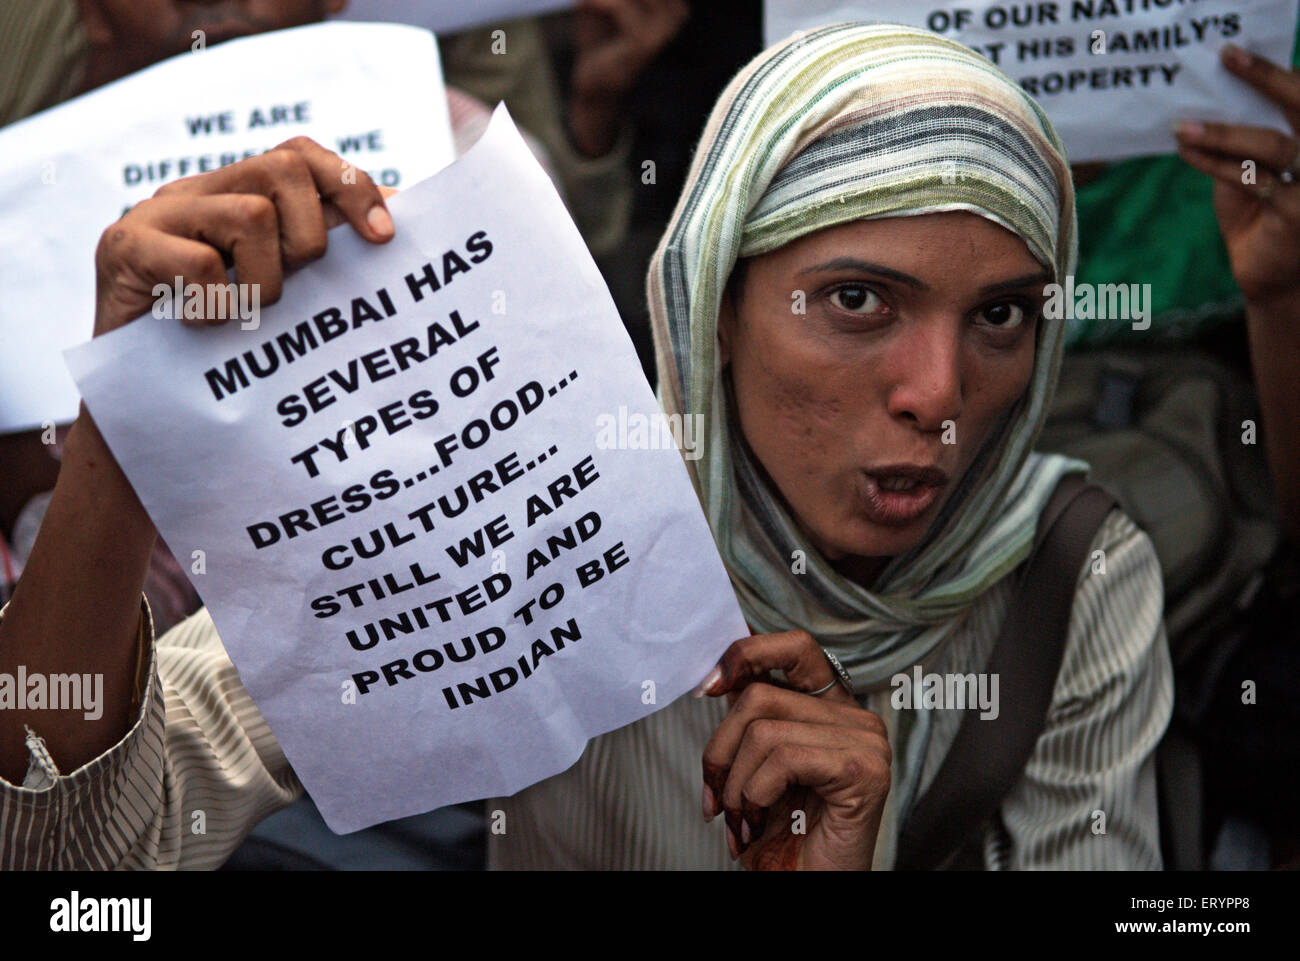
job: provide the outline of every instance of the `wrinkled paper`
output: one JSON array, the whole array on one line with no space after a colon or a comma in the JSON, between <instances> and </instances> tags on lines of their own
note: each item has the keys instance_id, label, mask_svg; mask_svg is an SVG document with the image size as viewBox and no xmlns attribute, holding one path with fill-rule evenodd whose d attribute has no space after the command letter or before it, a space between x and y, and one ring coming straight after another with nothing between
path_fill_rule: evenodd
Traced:
<instances>
[{"instance_id":1,"label":"wrinkled paper","mask_svg":"<svg viewBox=\"0 0 1300 961\"><path fill-rule=\"evenodd\" d=\"M749 635L682 460L699 456L697 434L661 414L602 279L554 188L501 106L482 140L455 165L390 200L398 234L388 245L370 246L345 227L331 232L327 255L286 280L282 301L263 310L259 327L193 327L150 315L68 352L68 364L103 435L168 543L202 596L242 679L331 828L341 833L453 803L513 793L574 764L588 739L664 708L703 678L730 642Z\"/></svg>"}]
</instances>

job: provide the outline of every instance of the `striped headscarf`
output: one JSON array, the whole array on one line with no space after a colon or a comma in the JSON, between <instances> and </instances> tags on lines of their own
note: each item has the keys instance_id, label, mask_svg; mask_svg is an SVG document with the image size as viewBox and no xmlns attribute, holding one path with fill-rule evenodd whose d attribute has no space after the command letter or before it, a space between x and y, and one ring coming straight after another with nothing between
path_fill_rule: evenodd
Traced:
<instances>
[{"instance_id":1,"label":"striped headscarf","mask_svg":"<svg viewBox=\"0 0 1300 961\"><path fill-rule=\"evenodd\" d=\"M1073 187L1063 146L1042 110L1005 74L967 47L924 30L896 25L849 23L798 33L755 58L727 87L709 119L673 218L651 262L648 293L659 377L659 399L667 415L699 416L701 457L687 464L748 623L761 634L803 627L844 663L860 693L887 686L891 677L935 655L979 597L1028 557L1040 512L1063 473L1087 471L1087 464L1030 450L1046 415L1061 358L1063 321L1041 320L1030 386L1015 407L995 426L918 547L889 561L871 591L841 576L807 541L731 431L716 347L719 302L737 258L763 254L811 232L853 220L960 210L978 213L1017 234L1060 283L1074 268L1076 249ZM791 572L796 550L806 559L806 572Z\"/></svg>"}]
</instances>

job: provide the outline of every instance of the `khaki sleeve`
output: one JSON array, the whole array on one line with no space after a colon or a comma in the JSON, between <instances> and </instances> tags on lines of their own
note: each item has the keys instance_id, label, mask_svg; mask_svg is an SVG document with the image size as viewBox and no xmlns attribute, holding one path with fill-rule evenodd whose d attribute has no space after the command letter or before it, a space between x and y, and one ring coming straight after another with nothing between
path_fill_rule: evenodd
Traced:
<instances>
[{"instance_id":1,"label":"khaki sleeve","mask_svg":"<svg viewBox=\"0 0 1300 961\"><path fill-rule=\"evenodd\" d=\"M147 602L142 601L138 708L132 726L118 744L74 771L60 774L37 731L28 728L29 769L21 786L0 779L0 870L41 869L211 869L223 863L259 820L299 798L303 790L222 646L205 607L155 642Z\"/></svg>"},{"instance_id":2,"label":"khaki sleeve","mask_svg":"<svg viewBox=\"0 0 1300 961\"><path fill-rule=\"evenodd\" d=\"M87 43L77 3L66 0L25 0L25 2L0 4L0 128L50 108L74 96L80 88L85 71Z\"/></svg>"},{"instance_id":3,"label":"khaki sleeve","mask_svg":"<svg viewBox=\"0 0 1300 961\"><path fill-rule=\"evenodd\" d=\"M1155 751L1171 719L1173 704L1173 676L1163 620L1163 588L1159 563L1149 537L1119 510L1114 510L1100 529L1078 583L1064 656L1045 726L1020 782L1002 803L999 819L986 836L985 864L994 869L1158 870L1162 868L1156 786Z\"/></svg>"},{"instance_id":4,"label":"khaki sleeve","mask_svg":"<svg viewBox=\"0 0 1300 961\"><path fill-rule=\"evenodd\" d=\"M549 136L539 131L538 138L548 150L551 161L561 182L560 187L568 209L593 256L605 256L618 248L627 236L633 205L631 175L628 168L633 139L631 128L624 126L609 153L595 158L587 158L577 153L563 130L554 130Z\"/></svg>"}]
</instances>

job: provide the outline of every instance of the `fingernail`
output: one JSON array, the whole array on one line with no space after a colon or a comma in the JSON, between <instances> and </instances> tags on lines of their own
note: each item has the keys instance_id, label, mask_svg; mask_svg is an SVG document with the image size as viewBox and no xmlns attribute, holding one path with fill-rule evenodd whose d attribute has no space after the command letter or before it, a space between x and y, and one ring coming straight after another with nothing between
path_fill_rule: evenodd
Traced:
<instances>
[{"instance_id":1,"label":"fingernail","mask_svg":"<svg viewBox=\"0 0 1300 961\"><path fill-rule=\"evenodd\" d=\"M710 822L716 815L716 810L713 790L706 784L703 788L702 805L705 822Z\"/></svg>"},{"instance_id":2,"label":"fingernail","mask_svg":"<svg viewBox=\"0 0 1300 961\"><path fill-rule=\"evenodd\" d=\"M724 809L724 815L730 836L737 841L737 851L743 850L738 843L742 833L742 820L739 813Z\"/></svg>"},{"instance_id":3,"label":"fingernail","mask_svg":"<svg viewBox=\"0 0 1300 961\"><path fill-rule=\"evenodd\" d=\"M375 205L367 214L366 221L371 230L379 236L390 236L394 234L394 224L388 211L381 205Z\"/></svg>"},{"instance_id":4,"label":"fingernail","mask_svg":"<svg viewBox=\"0 0 1300 961\"><path fill-rule=\"evenodd\" d=\"M742 814L743 832L753 838L762 837L766 822L766 809L751 802L746 798L742 798Z\"/></svg>"},{"instance_id":5,"label":"fingernail","mask_svg":"<svg viewBox=\"0 0 1300 961\"><path fill-rule=\"evenodd\" d=\"M1252 55L1240 47L1234 44L1226 44L1223 49L1223 59L1230 65L1240 69L1245 69L1251 66L1252 59Z\"/></svg>"},{"instance_id":6,"label":"fingernail","mask_svg":"<svg viewBox=\"0 0 1300 961\"><path fill-rule=\"evenodd\" d=\"M1203 136L1205 132L1205 128L1202 124L1194 122L1178 122L1174 124L1174 128L1176 135L1190 139L1197 139Z\"/></svg>"},{"instance_id":7,"label":"fingernail","mask_svg":"<svg viewBox=\"0 0 1300 961\"><path fill-rule=\"evenodd\" d=\"M715 666L712 670L694 691L692 695L696 698L702 698L715 684L721 680L722 674L721 670L719 666Z\"/></svg>"},{"instance_id":8,"label":"fingernail","mask_svg":"<svg viewBox=\"0 0 1300 961\"><path fill-rule=\"evenodd\" d=\"M741 826L741 840L743 844L747 846L752 840L752 834L748 822L742 819Z\"/></svg>"},{"instance_id":9,"label":"fingernail","mask_svg":"<svg viewBox=\"0 0 1300 961\"><path fill-rule=\"evenodd\" d=\"M739 848L735 837L729 826L726 831L729 852L732 860L736 859L739 853Z\"/></svg>"}]
</instances>

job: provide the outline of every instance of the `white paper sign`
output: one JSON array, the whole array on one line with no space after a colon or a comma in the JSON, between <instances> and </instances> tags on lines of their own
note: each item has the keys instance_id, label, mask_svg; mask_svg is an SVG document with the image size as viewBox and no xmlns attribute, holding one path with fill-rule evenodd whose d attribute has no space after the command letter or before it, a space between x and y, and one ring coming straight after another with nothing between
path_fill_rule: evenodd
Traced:
<instances>
[{"instance_id":1,"label":"white paper sign","mask_svg":"<svg viewBox=\"0 0 1300 961\"><path fill-rule=\"evenodd\" d=\"M1039 0L1009 3L974 0L765 0L765 35L770 45L795 31L850 20L897 22L927 28L966 44L991 59L1038 101L1060 133L1072 162L1104 161L1176 151L1172 125L1181 119L1287 127L1279 110L1220 65L1219 52L1228 41L1283 65L1290 65L1297 24L1298 0L1200 0L1194 3L1159 3L1130 0Z\"/></svg>"},{"instance_id":2,"label":"white paper sign","mask_svg":"<svg viewBox=\"0 0 1300 961\"><path fill-rule=\"evenodd\" d=\"M561 200L501 107L481 142L451 168L390 200L398 234L387 246L369 246L344 228L331 233L328 255L287 280L282 302L263 311L260 329L194 328L149 316L68 352L68 363L98 425L171 549L185 566L201 557L204 573L192 577L241 676L331 828L342 833L450 803L513 793L573 764L589 738L653 713L699 682L729 643L748 633L673 438L698 457L694 430L669 432L605 286Z\"/></svg>"},{"instance_id":3,"label":"white paper sign","mask_svg":"<svg viewBox=\"0 0 1300 961\"><path fill-rule=\"evenodd\" d=\"M386 25L321 24L234 40L202 51L180 55L0 131L0 254L5 282L0 329L0 432L74 419L79 399L60 352L88 337L94 321L94 251L102 231L132 205L151 196L164 183L231 163L303 134L318 141L382 182L397 187L413 184L448 164L454 157L449 117L434 37L420 28Z\"/></svg>"},{"instance_id":4,"label":"white paper sign","mask_svg":"<svg viewBox=\"0 0 1300 961\"><path fill-rule=\"evenodd\" d=\"M414 24L441 34L453 33L484 24L494 24L517 18L542 14L573 6L576 0L438 0L352 0L340 17L360 21L383 21Z\"/></svg>"}]
</instances>

